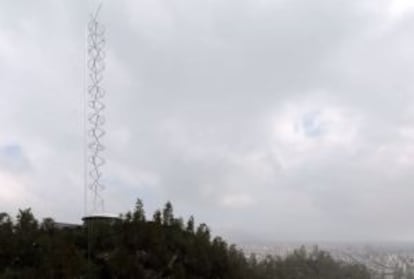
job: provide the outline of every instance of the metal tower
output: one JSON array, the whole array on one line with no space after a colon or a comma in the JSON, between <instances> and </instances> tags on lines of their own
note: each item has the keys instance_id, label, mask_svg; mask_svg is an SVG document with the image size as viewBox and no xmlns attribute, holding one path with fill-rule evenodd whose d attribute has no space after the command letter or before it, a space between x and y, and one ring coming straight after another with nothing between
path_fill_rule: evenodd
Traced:
<instances>
[{"instance_id":1,"label":"metal tower","mask_svg":"<svg viewBox=\"0 0 414 279\"><path fill-rule=\"evenodd\" d=\"M98 20L101 4L93 15L91 14L87 29L87 65L88 77L86 97L85 114L86 151L85 174L85 182L86 192L90 192L90 202L85 195L86 205L85 210L95 214L104 213L104 201L102 193L105 187L102 181L102 170L105 160L103 156L103 152L105 148L103 144L103 138L105 134L104 123L105 125L104 109L105 111L104 97L106 93L102 85L105 67L105 28Z\"/></svg>"}]
</instances>

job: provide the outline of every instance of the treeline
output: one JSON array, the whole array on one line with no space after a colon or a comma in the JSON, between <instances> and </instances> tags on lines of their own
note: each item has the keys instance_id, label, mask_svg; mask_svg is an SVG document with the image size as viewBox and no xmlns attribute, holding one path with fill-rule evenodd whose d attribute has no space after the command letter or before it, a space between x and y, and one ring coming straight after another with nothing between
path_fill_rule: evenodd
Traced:
<instances>
[{"instance_id":1,"label":"treeline","mask_svg":"<svg viewBox=\"0 0 414 279\"><path fill-rule=\"evenodd\" d=\"M185 222L180 218L174 217L172 204L168 202L162 210L157 210L151 220L146 220L142 201L138 200L134 210L111 222L105 221L90 222L89 226L62 228L50 218L44 219L40 224L29 209L19 211L14 221L7 213L0 213L0 278L137 278L150 279L173 278L181 279L185 278L196 279L200 278L223 279L335 279L349 278L356 279L370 278L368 270L363 265L352 265L334 261L328 253L316 249L310 253L301 248L285 258L273 257L269 256L259 261L253 256L245 256L235 245L229 245L220 237L212 237L208 226L204 224L196 225L192 217Z\"/></svg>"}]
</instances>

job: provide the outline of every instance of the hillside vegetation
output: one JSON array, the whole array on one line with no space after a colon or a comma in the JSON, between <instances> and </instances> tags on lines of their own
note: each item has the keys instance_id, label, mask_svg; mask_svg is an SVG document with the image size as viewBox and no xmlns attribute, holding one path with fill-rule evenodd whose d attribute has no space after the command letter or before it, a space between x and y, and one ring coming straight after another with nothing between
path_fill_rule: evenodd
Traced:
<instances>
[{"instance_id":1,"label":"hillside vegetation","mask_svg":"<svg viewBox=\"0 0 414 279\"><path fill-rule=\"evenodd\" d=\"M39 223L33 215L30 209L20 210L14 220L6 213L0 213L0 278L141 278L155 279L168 278L255 279L340 279L344 278L361 279L370 278L368 270L363 265L352 265L334 261L328 253L316 249L309 253L301 248L285 258L267 256L264 260L257 260L253 255L245 255L234 245L229 245L220 237L212 237L208 226L204 224L196 225L192 217L184 223L183 219L174 217L172 204L168 202L163 209L155 212L151 220L146 220L142 201L138 200L133 212L128 212L112 223L104 222L96 222L90 225L71 228L59 228L52 219L48 218Z\"/></svg>"}]
</instances>

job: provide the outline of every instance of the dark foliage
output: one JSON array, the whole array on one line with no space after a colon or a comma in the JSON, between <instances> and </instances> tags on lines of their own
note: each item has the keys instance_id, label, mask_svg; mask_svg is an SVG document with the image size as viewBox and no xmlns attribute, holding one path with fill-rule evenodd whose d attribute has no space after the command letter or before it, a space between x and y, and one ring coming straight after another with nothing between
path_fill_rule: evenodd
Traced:
<instances>
[{"instance_id":1,"label":"dark foliage","mask_svg":"<svg viewBox=\"0 0 414 279\"><path fill-rule=\"evenodd\" d=\"M212 238L208 226L202 223L196 227L193 216L184 224L183 219L174 217L172 204L168 202L163 209L155 212L151 221L146 220L142 202L138 199L134 212L129 212L117 220L94 222L88 225L71 228L61 228L50 218L45 219L39 224L29 209L20 210L14 223L7 213L0 214L0 278L141 278L156 279L163 278L192 279L203 278L220 279L301 279L347 278L358 279L369 278L369 273L364 266L347 264L335 262L328 254L317 249L308 254L303 248L283 259L272 257L259 261L253 256L247 257L233 245L229 245L220 237Z\"/></svg>"}]
</instances>

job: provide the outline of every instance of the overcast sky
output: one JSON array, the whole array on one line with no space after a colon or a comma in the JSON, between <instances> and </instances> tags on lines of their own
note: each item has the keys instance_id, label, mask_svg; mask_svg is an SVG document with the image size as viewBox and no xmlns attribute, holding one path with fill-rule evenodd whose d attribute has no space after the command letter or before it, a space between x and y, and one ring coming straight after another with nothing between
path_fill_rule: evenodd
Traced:
<instances>
[{"instance_id":1,"label":"overcast sky","mask_svg":"<svg viewBox=\"0 0 414 279\"><path fill-rule=\"evenodd\" d=\"M194 214L197 222L207 222L215 234L223 235L231 241L315 241L414 240L414 78L414 2L408 0L139 0L105 1L99 18L106 27L107 51L105 79L106 124L104 181L108 188L104 191L106 211L117 213L133 208L136 198L142 198L149 216L167 200L171 200L178 215L185 217ZM92 1L19 1L6 0L0 3L0 210L15 214L18 208L31 207L38 217L50 216L60 221L79 222L84 210L83 155L83 98L85 83L85 28L90 14L98 4Z\"/></svg>"}]
</instances>

